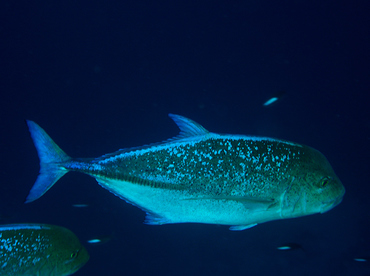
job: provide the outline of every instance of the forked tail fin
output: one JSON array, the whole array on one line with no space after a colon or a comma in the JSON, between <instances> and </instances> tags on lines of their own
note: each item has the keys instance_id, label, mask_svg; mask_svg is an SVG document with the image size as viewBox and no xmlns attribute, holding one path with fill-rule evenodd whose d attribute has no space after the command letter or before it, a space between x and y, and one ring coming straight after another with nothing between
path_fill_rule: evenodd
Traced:
<instances>
[{"instance_id":1,"label":"forked tail fin","mask_svg":"<svg viewBox=\"0 0 370 276\"><path fill-rule=\"evenodd\" d=\"M40 161L40 169L39 174L35 183L26 199L25 203L31 202L39 198L55 184L62 176L69 171L63 167L64 163L72 159L61 150L42 128L34 122L27 120L27 124L33 140L35 146L37 150Z\"/></svg>"}]
</instances>

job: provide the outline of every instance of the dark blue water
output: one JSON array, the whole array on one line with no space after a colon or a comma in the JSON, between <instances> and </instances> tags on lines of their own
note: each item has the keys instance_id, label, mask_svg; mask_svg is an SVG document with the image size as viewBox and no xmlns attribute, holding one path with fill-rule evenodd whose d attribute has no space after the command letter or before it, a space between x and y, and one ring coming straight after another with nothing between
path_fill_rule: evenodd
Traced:
<instances>
[{"instance_id":1,"label":"dark blue water","mask_svg":"<svg viewBox=\"0 0 370 276\"><path fill-rule=\"evenodd\" d=\"M130 1L6 1L1 2L0 53L0 102L1 150L0 223L40 222L65 226L75 232L90 252L91 260L75 275L370 275L370 263L354 262L353 257L370 256L369 219L369 145L370 141L369 104L369 36L368 1L212 1ZM77 157L94 157L123 148L161 141L176 135L178 129L167 116L169 112L189 117L213 132L250 134L276 137L306 144L318 149L326 155L346 188L346 194L342 203L328 213L300 218L266 223L241 232L232 232L225 226L190 224L155 226L143 225L145 213L126 203L98 186L92 178L75 173L66 174L43 198L25 206L23 202L35 180L39 169L37 155L23 119L31 119L40 124L69 155ZM263 103L272 95L283 89L286 95L274 105L263 107ZM279 251L275 248L287 242L299 243L305 250ZM105 236L112 238L108 243L97 245L86 244L87 239ZM73 208L76 203L88 204L89 208Z\"/></svg>"}]
</instances>

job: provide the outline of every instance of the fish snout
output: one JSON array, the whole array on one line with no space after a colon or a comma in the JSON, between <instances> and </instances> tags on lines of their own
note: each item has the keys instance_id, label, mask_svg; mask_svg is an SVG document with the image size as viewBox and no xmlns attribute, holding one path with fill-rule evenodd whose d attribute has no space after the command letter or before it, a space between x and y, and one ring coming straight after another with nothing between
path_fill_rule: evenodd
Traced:
<instances>
[{"instance_id":1,"label":"fish snout","mask_svg":"<svg viewBox=\"0 0 370 276\"><path fill-rule=\"evenodd\" d=\"M323 205L322 205L320 213L323 213L328 211L337 206L337 205L341 203L342 199L343 199L344 193L343 194L333 200L327 202L323 202Z\"/></svg>"},{"instance_id":2,"label":"fish snout","mask_svg":"<svg viewBox=\"0 0 370 276\"><path fill-rule=\"evenodd\" d=\"M334 186L333 187L332 193L331 193L333 197L332 197L326 201L323 201L322 204L321 208L320 213L323 213L328 211L340 204L342 200L345 193L345 189L343 185L338 178Z\"/></svg>"}]
</instances>

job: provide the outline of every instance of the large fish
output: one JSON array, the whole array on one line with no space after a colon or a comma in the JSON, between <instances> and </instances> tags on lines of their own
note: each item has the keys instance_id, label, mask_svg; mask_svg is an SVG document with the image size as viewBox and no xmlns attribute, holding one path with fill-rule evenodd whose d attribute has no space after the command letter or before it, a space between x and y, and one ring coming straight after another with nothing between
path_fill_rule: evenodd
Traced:
<instances>
[{"instance_id":1,"label":"large fish","mask_svg":"<svg viewBox=\"0 0 370 276\"><path fill-rule=\"evenodd\" d=\"M165 142L134 148L125 149L93 159L75 159L66 155L36 123L28 120L28 126L40 159L40 173L26 200L30 203L40 197L61 177L69 171L77 171L90 175L96 179L101 186L128 202L139 207L147 212L146 223L156 225L171 223L203 223L231 225L230 230L242 230L272 220L292 218L312 214L326 212L341 202L345 189L325 157L318 151L310 147L286 141L269 138L211 133L197 123L182 116L169 114L180 129L179 135Z\"/></svg>"},{"instance_id":2,"label":"large fish","mask_svg":"<svg viewBox=\"0 0 370 276\"><path fill-rule=\"evenodd\" d=\"M39 224L11 224L7 225L0 225L0 275L7 276L28 276L37 275L42 276L51 275L58 276L71 275L83 266L88 261L89 256L86 250L80 243L78 239L72 232L65 228L53 225Z\"/></svg>"}]
</instances>

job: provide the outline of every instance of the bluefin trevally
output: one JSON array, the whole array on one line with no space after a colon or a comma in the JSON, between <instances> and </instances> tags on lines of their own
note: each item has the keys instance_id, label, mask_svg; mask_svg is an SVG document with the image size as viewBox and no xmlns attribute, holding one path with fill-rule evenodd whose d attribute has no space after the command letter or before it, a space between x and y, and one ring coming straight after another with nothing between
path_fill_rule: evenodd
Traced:
<instances>
[{"instance_id":1,"label":"bluefin trevally","mask_svg":"<svg viewBox=\"0 0 370 276\"><path fill-rule=\"evenodd\" d=\"M27 121L29 129L40 159L40 173L26 200L30 202L40 198L61 176L70 171L82 172L95 178L100 185L126 201L146 211L147 215L145 223L153 225L173 223L203 223L229 225L231 230L243 230L264 222L326 212L341 202L345 189L324 155L310 147L278 139L240 135L220 134L209 132L199 124L189 119L178 115L169 114L180 129L180 135L163 142L134 148L123 149L92 159L73 158L64 153L53 141L40 126L31 121Z\"/></svg>"},{"instance_id":2,"label":"bluefin trevally","mask_svg":"<svg viewBox=\"0 0 370 276\"><path fill-rule=\"evenodd\" d=\"M69 230L59 226L43 224L35 224L26 223L22 224L16 224L0 225L0 275L7 276L53 275L58 276L71 275L83 266L89 259L89 255L86 250L80 243L77 237Z\"/></svg>"}]
</instances>

